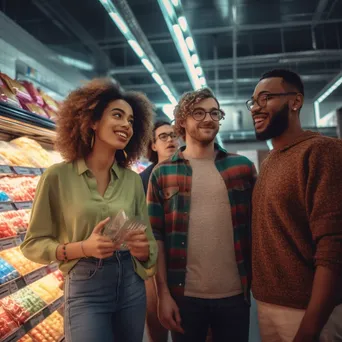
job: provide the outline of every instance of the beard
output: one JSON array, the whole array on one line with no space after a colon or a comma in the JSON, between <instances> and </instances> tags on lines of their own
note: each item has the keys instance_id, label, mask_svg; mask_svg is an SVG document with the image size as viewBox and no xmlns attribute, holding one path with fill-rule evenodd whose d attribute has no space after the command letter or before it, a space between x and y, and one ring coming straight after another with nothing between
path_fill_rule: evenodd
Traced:
<instances>
[{"instance_id":1,"label":"beard","mask_svg":"<svg viewBox=\"0 0 342 342\"><path fill-rule=\"evenodd\" d=\"M201 122L197 125L195 127L187 128L187 132L190 137L194 140L197 141L203 145L208 145L214 141L219 130L219 127L215 122L211 121L204 121L206 122ZM208 128L212 130L212 134L205 134L201 132L202 127L203 128Z\"/></svg>"},{"instance_id":2,"label":"beard","mask_svg":"<svg viewBox=\"0 0 342 342\"><path fill-rule=\"evenodd\" d=\"M268 125L263 131L259 132L255 131L256 137L257 139L263 141L269 140L273 138L277 137L283 134L287 129L289 125L289 108L288 104L285 104L279 111L273 114Z\"/></svg>"}]
</instances>

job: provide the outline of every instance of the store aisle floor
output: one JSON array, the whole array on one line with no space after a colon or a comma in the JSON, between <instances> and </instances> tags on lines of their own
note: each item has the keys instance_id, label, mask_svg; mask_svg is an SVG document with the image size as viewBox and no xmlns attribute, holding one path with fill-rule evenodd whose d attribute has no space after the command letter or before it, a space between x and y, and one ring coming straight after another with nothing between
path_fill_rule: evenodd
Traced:
<instances>
[{"instance_id":1,"label":"store aisle floor","mask_svg":"<svg viewBox=\"0 0 342 342\"><path fill-rule=\"evenodd\" d=\"M251 318L250 325L250 333L249 342L261 342L260 334L259 331L259 327L257 317L257 312L256 303L254 299L255 298L252 298L251 315L250 313ZM144 336L143 342L149 342L146 332ZM168 342L172 342L172 341L170 336Z\"/></svg>"}]
</instances>

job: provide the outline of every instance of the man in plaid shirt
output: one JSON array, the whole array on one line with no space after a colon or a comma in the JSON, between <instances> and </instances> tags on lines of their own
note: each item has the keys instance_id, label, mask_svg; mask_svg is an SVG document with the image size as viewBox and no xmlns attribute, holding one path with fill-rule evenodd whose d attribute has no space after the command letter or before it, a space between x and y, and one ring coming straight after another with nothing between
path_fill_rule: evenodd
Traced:
<instances>
[{"instance_id":1,"label":"man in plaid shirt","mask_svg":"<svg viewBox=\"0 0 342 342\"><path fill-rule=\"evenodd\" d=\"M237 342L247 342L249 333L249 294L251 267L250 258L250 226L251 196L256 174L253 163L243 156L228 153L213 142L219 130L219 122L225 116L212 92L207 88L184 94L175 110L175 131L185 139L186 147L182 148L170 159L159 164L151 174L147 197L150 220L159 248L158 269L156 278L159 298L159 317L162 324L172 332L174 342L204 342L210 326L214 342L232 341Z\"/></svg>"}]
</instances>

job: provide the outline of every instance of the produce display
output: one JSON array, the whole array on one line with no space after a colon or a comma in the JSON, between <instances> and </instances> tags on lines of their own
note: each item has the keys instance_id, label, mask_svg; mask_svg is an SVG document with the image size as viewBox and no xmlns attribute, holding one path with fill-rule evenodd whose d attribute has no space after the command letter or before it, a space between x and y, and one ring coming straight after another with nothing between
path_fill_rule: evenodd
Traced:
<instances>
[{"instance_id":1,"label":"produce display","mask_svg":"<svg viewBox=\"0 0 342 342\"><path fill-rule=\"evenodd\" d=\"M22 324L26 322L28 318L43 309L46 305L46 303L28 287L26 287L21 290L11 295L4 298L0 301L1 306L10 314L17 323Z\"/></svg>"},{"instance_id":2,"label":"produce display","mask_svg":"<svg viewBox=\"0 0 342 342\"><path fill-rule=\"evenodd\" d=\"M33 201L36 189L40 177L30 176L20 176L18 177L4 177L0 178L0 190L6 193L12 201L16 202L27 201Z\"/></svg>"},{"instance_id":3,"label":"produce display","mask_svg":"<svg viewBox=\"0 0 342 342\"><path fill-rule=\"evenodd\" d=\"M0 306L0 338L4 338L5 337L15 330L16 330L18 326L17 324L9 314Z\"/></svg>"},{"instance_id":4,"label":"produce display","mask_svg":"<svg viewBox=\"0 0 342 342\"><path fill-rule=\"evenodd\" d=\"M10 211L0 213L0 238L11 237L9 236L14 236L20 233L24 233L27 230L30 217L31 209L24 210Z\"/></svg>"},{"instance_id":5,"label":"produce display","mask_svg":"<svg viewBox=\"0 0 342 342\"><path fill-rule=\"evenodd\" d=\"M63 295L63 290L62 292L59 288L59 283L56 277L52 274L48 275L38 281L37 281L32 284L28 287L33 291L42 299L48 304L52 303L54 301L59 298Z\"/></svg>"},{"instance_id":6,"label":"produce display","mask_svg":"<svg viewBox=\"0 0 342 342\"><path fill-rule=\"evenodd\" d=\"M19 277L20 277L20 275L16 269L11 265L9 263L2 259L0 259L0 285L10 281Z\"/></svg>"},{"instance_id":7,"label":"produce display","mask_svg":"<svg viewBox=\"0 0 342 342\"><path fill-rule=\"evenodd\" d=\"M57 312L55 312L47 318L41 323L31 330L28 335L34 339L31 341L40 342L47 342L45 341L54 342L58 342L63 336L63 317ZM29 341L31 340L27 340L25 341Z\"/></svg>"},{"instance_id":8,"label":"produce display","mask_svg":"<svg viewBox=\"0 0 342 342\"><path fill-rule=\"evenodd\" d=\"M42 267L43 265L36 263L33 262L25 258L18 247L15 247L10 249L4 250L0 252L0 258L4 259L6 261L11 265L23 276L33 271Z\"/></svg>"},{"instance_id":9,"label":"produce display","mask_svg":"<svg viewBox=\"0 0 342 342\"><path fill-rule=\"evenodd\" d=\"M31 337L29 334L24 335L20 340L19 338L18 342L35 342Z\"/></svg>"}]
</instances>

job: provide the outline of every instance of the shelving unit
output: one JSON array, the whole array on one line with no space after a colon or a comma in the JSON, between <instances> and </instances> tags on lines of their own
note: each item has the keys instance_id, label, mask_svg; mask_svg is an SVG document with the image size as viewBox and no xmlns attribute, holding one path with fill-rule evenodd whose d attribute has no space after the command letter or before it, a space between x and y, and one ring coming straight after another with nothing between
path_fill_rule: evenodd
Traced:
<instances>
[{"instance_id":1,"label":"shelving unit","mask_svg":"<svg viewBox=\"0 0 342 342\"><path fill-rule=\"evenodd\" d=\"M44 147L49 146L52 150L52 145L55 139L55 123L52 121L21 109L10 106L6 104L0 103L0 140L9 140L16 137L25 136L35 140L42 144ZM58 265L54 263L34 270L33 271L10 280L0 285L0 299L3 299L14 294L21 296L19 291L58 270ZM64 300L62 296L46 306L30 317L21 325L6 336L0 337L0 342L12 342L17 341L43 321L63 306ZM41 176L46 168L28 167L21 165L0 165L0 178L5 177L26 177ZM8 250L20 246L26 234L21 232L13 236L0 239L0 251ZM32 201L8 201L4 202L0 202L0 212L14 211L32 208ZM6 313L10 316L10 310ZM15 264L11 265L15 268Z\"/></svg>"}]
</instances>

